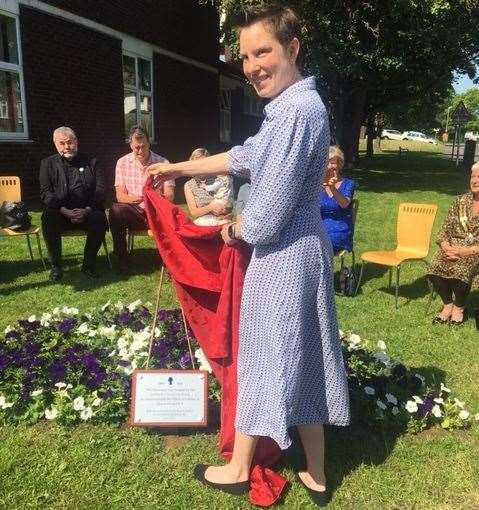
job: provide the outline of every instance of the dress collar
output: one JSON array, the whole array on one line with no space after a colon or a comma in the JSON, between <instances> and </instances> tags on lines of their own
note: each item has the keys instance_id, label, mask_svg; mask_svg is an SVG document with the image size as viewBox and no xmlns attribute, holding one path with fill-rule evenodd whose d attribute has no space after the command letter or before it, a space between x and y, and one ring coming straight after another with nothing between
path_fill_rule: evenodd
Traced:
<instances>
[{"instance_id":1,"label":"dress collar","mask_svg":"<svg viewBox=\"0 0 479 510\"><path fill-rule=\"evenodd\" d=\"M316 80L314 76L310 76L299 81L295 83L287 88L276 97L267 104L264 109L267 116L271 116L278 112L282 110L284 106L284 102L304 91L311 90L316 90Z\"/></svg>"}]
</instances>

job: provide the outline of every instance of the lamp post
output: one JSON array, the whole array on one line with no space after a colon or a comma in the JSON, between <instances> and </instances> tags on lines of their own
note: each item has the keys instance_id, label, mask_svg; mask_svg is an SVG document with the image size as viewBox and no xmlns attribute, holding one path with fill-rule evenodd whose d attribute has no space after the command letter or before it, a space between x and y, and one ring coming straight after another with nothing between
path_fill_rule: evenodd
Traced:
<instances>
[{"instance_id":1,"label":"lamp post","mask_svg":"<svg viewBox=\"0 0 479 510\"><path fill-rule=\"evenodd\" d=\"M448 133L449 118L450 114L450 111L452 107L453 106L449 106L447 109L446 123L445 132Z\"/></svg>"}]
</instances>

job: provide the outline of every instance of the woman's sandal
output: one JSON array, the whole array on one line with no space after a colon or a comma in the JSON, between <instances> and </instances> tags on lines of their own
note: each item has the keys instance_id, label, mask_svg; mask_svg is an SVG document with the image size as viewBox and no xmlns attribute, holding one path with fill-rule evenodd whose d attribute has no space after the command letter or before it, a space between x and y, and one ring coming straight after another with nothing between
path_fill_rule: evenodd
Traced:
<instances>
[{"instance_id":1,"label":"woman's sandal","mask_svg":"<svg viewBox=\"0 0 479 510\"><path fill-rule=\"evenodd\" d=\"M463 317L461 321L452 320L452 319L449 320L449 324L453 326L458 326L464 324L468 318L466 310L464 309L463 313Z\"/></svg>"},{"instance_id":2,"label":"woman's sandal","mask_svg":"<svg viewBox=\"0 0 479 510\"><path fill-rule=\"evenodd\" d=\"M310 488L306 485L297 473L297 477L299 481L307 491L312 501L319 507L323 507L327 506L331 499L331 492L327 489L324 491L317 491Z\"/></svg>"},{"instance_id":3,"label":"woman's sandal","mask_svg":"<svg viewBox=\"0 0 479 510\"><path fill-rule=\"evenodd\" d=\"M436 316L435 316L432 321L432 324L447 324L451 321L448 319L443 319L442 317Z\"/></svg>"},{"instance_id":4,"label":"woman's sandal","mask_svg":"<svg viewBox=\"0 0 479 510\"><path fill-rule=\"evenodd\" d=\"M196 479L205 485L232 495L241 495L246 494L249 490L249 481L234 483L217 483L209 481L205 477L205 473L209 465L199 464L194 467L194 475Z\"/></svg>"}]
</instances>

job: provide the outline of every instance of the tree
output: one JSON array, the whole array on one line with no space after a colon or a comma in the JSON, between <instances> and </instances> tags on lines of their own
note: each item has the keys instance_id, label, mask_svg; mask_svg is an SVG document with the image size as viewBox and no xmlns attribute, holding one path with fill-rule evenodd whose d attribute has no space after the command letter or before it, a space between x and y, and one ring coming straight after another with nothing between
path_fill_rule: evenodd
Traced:
<instances>
[{"instance_id":1,"label":"tree","mask_svg":"<svg viewBox=\"0 0 479 510\"><path fill-rule=\"evenodd\" d=\"M335 0L291 0L287 2L301 15L304 27L303 48L305 69L318 77L320 93L330 112L333 138L344 148L348 164L357 157L360 127L368 118L370 126L377 113L396 108L404 109L426 97L440 103L450 86L454 70L466 73L473 77L479 54L479 38L476 33L479 22L479 5L477 0L346 0L339 2ZM234 35L231 29L231 16L242 7L260 3L260 0L211 0L225 15L223 30L226 43L233 43Z\"/></svg>"},{"instance_id":2,"label":"tree","mask_svg":"<svg viewBox=\"0 0 479 510\"><path fill-rule=\"evenodd\" d=\"M465 131L479 131L479 89L475 88L472 88L461 94L452 94L443 104L440 112L437 117L437 118L444 130L448 122L448 130L454 128L449 117L449 124L447 119L461 101L462 101L473 118L465 125Z\"/></svg>"}]
</instances>

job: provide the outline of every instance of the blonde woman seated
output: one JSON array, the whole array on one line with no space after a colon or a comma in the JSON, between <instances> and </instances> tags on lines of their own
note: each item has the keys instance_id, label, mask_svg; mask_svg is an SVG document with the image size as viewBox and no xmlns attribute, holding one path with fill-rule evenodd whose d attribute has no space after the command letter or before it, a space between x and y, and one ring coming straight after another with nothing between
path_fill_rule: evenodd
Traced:
<instances>
[{"instance_id":1,"label":"blonde woman seated","mask_svg":"<svg viewBox=\"0 0 479 510\"><path fill-rule=\"evenodd\" d=\"M232 178L226 174L219 176L199 176L192 178L185 183L184 188L184 192L188 208L195 224L201 226L213 226L222 225L228 223L232 217L233 199L233 185ZM209 152L203 148L198 148L193 151L189 159L196 160L210 156Z\"/></svg>"},{"instance_id":2,"label":"blonde woman seated","mask_svg":"<svg viewBox=\"0 0 479 510\"><path fill-rule=\"evenodd\" d=\"M433 323L448 323L454 325L462 324L465 319L465 308L466 300L471 288L472 280L479 272L479 161L471 168L470 185L470 192L456 198L449 210L437 238L437 242L440 248L433 258L428 276L434 288L443 301L443 307L440 313L433 319Z\"/></svg>"}]
</instances>

